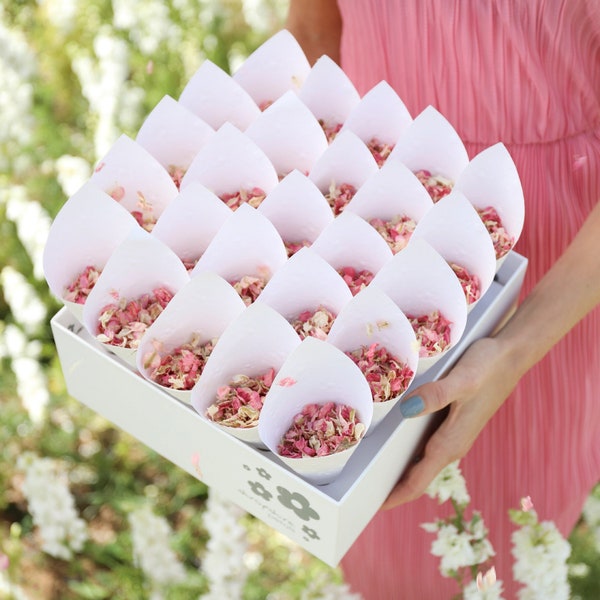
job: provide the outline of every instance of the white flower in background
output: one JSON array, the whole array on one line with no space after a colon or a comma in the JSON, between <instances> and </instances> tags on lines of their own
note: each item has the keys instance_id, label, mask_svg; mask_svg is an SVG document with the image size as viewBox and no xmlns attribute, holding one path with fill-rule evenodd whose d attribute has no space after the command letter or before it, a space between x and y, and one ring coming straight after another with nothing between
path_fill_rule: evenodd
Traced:
<instances>
[{"instance_id":1,"label":"white flower in background","mask_svg":"<svg viewBox=\"0 0 600 600\"><path fill-rule=\"evenodd\" d=\"M450 499L454 500L458 505L467 505L470 501L470 497L467 491L466 482L459 467L459 461L454 461L445 467L430 484L426 491L427 495L432 498L437 498L440 504Z\"/></svg>"},{"instance_id":2,"label":"white flower in background","mask_svg":"<svg viewBox=\"0 0 600 600\"><path fill-rule=\"evenodd\" d=\"M34 525L38 527L42 542L42 550L58 559L70 560L73 556L73 552L80 552L88 537L85 523L78 515L73 497L70 492L66 472L57 462L48 458L40 458L31 453L25 453L17 460L17 469L24 472L22 490L28 502L29 511L33 518Z\"/></svg>"},{"instance_id":3,"label":"white flower in background","mask_svg":"<svg viewBox=\"0 0 600 600\"><path fill-rule=\"evenodd\" d=\"M51 23L63 33L68 33L72 30L77 12L80 4L79 0L38 0L38 4L43 8L46 16Z\"/></svg>"},{"instance_id":4,"label":"white flower in background","mask_svg":"<svg viewBox=\"0 0 600 600\"><path fill-rule=\"evenodd\" d=\"M8 27L5 21L4 11L0 5L0 171L8 170L13 160L18 158L22 153L15 153L14 149L23 146L30 142L33 124L32 109L33 88L30 81L36 67L35 56L28 44L25 35L13 27ZM10 146L13 152L8 152Z\"/></svg>"},{"instance_id":5,"label":"white flower in background","mask_svg":"<svg viewBox=\"0 0 600 600\"><path fill-rule=\"evenodd\" d=\"M154 597L159 598L164 588L170 585L183 582L186 576L185 569L170 546L173 531L165 518L154 514L149 505L144 505L129 514L128 519L130 524L133 547L134 562L142 571L151 584Z\"/></svg>"},{"instance_id":6,"label":"white flower in background","mask_svg":"<svg viewBox=\"0 0 600 600\"><path fill-rule=\"evenodd\" d=\"M161 42L167 42L172 49L176 49L181 41L181 30L170 20L169 9L165 2L154 0L113 0L112 4L113 10L113 23L116 29L127 30L131 40L144 55L150 55L156 52Z\"/></svg>"},{"instance_id":7,"label":"white flower in background","mask_svg":"<svg viewBox=\"0 0 600 600\"><path fill-rule=\"evenodd\" d=\"M29 600L29 598L23 590L22 588L12 583L8 577L8 573L4 572L0 572L0 598L4 598L12 600Z\"/></svg>"},{"instance_id":8,"label":"white flower in background","mask_svg":"<svg viewBox=\"0 0 600 600\"><path fill-rule=\"evenodd\" d=\"M265 0L242 0L242 7L244 19L253 30L264 33L268 33L278 29L278 25L284 22L287 11L288 2L284 0L273 0L269 2L265 2Z\"/></svg>"},{"instance_id":9,"label":"white flower in background","mask_svg":"<svg viewBox=\"0 0 600 600\"><path fill-rule=\"evenodd\" d=\"M522 526L512 534L513 549L512 553L516 560L513 566L513 572L514 578L525 586L519 593L519 600L537 599L552 600L567 600L570 596L570 590L568 582L568 569L566 563L571 551L570 544L565 540L552 522L547 521Z\"/></svg>"},{"instance_id":10,"label":"white flower in background","mask_svg":"<svg viewBox=\"0 0 600 600\"><path fill-rule=\"evenodd\" d=\"M471 542L472 536L467 532L459 532L456 526L452 524L442 524L438 527L438 531L437 539L432 543L431 550L432 554L441 558L440 567L441 573L445 576L451 576L451 572L455 572L464 567L477 564L476 556Z\"/></svg>"},{"instance_id":11,"label":"white flower in background","mask_svg":"<svg viewBox=\"0 0 600 600\"><path fill-rule=\"evenodd\" d=\"M358 593L353 592L348 584L339 584L330 580L325 574L320 574L315 578L310 580L307 586L302 592L299 600L362 600L362 595Z\"/></svg>"},{"instance_id":12,"label":"white flower in background","mask_svg":"<svg viewBox=\"0 0 600 600\"><path fill-rule=\"evenodd\" d=\"M51 224L51 218L39 202L28 200L24 186L10 186L4 190L0 190L0 201L6 205L6 217L15 224L18 238L30 257L33 265L33 273L35 278L40 280L44 278L43 265L43 254Z\"/></svg>"},{"instance_id":13,"label":"white flower in background","mask_svg":"<svg viewBox=\"0 0 600 600\"><path fill-rule=\"evenodd\" d=\"M600 499L593 494L591 494L586 501L583 508L583 517L593 534L594 541L597 553L600 553Z\"/></svg>"},{"instance_id":14,"label":"white flower in background","mask_svg":"<svg viewBox=\"0 0 600 600\"><path fill-rule=\"evenodd\" d=\"M41 301L36 292L34 287L30 284L25 276L11 266L5 266L0 273L0 285L2 286L4 298L9 307L14 318L28 333L33 333L44 323L47 315L47 310L45 304Z\"/></svg>"},{"instance_id":15,"label":"white flower in background","mask_svg":"<svg viewBox=\"0 0 600 600\"><path fill-rule=\"evenodd\" d=\"M502 581L498 580L491 586L481 591L477 586L476 581L471 581L465 588L463 592L463 600L502 600L503 585Z\"/></svg>"},{"instance_id":16,"label":"white flower in background","mask_svg":"<svg viewBox=\"0 0 600 600\"><path fill-rule=\"evenodd\" d=\"M63 155L55 161L55 165L58 182L66 196L70 197L90 178L92 169L88 162L84 158L68 155Z\"/></svg>"},{"instance_id":17,"label":"white flower in background","mask_svg":"<svg viewBox=\"0 0 600 600\"><path fill-rule=\"evenodd\" d=\"M32 422L37 425L41 424L44 420L46 410L50 397L47 386L47 380L38 360L32 358L22 357L17 358L13 358L11 364L17 380L17 392Z\"/></svg>"},{"instance_id":18,"label":"white flower in background","mask_svg":"<svg viewBox=\"0 0 600 600\"><path fill-rule=\"evenodd\" d=\"M240 519L246 512L211 489L209 495L205 512L203 516L203 523L210 536L201 568L209 582L209 592L202 596L203 600L237 599L242 597L242 592L248 573L244 558L248 548L246 528L241 524Z\"/></svg>"}]
</instances>

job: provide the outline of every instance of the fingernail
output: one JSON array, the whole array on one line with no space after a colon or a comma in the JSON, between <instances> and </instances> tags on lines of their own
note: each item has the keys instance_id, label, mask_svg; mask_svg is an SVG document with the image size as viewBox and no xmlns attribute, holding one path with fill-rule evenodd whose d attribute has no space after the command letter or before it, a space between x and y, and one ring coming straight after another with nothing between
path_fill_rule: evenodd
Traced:
<instances>
[{"instance_id":1,"label":"fingernail","mask_svg":"<svg viewBox=\"0 0 600 600\"><path fill-rule=\"evenodd\" d=\"M425 405L423 399L419 396L413 396L405 400L400 403L400 410L403 417L407 418L414 417L418 415L425 409Z\"/></svg>"}]
</instances>

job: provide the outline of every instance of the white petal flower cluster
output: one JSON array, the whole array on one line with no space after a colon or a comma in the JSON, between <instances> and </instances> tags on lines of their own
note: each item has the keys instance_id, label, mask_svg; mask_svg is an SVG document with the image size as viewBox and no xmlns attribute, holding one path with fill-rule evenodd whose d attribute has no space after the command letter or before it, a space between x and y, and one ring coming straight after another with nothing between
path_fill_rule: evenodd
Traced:
<instances>
[{"instance_id":1,"label":"white petal flower cluster","mask_svg":"<svg viewBox=\"0 0 600 600\"><path fill-rule=\"evenodd\" d=\"M166 586L184 581L186 576L185 569L170 546L172 535L171 527L165 518L154 514L151 507L146 504L128 514L128 520L131 528L134 562L143 572L157 595L161 594L162 589Z\"/></svg>"},{"instance_id":2,"label":"white petal flower cluster","mask_svg":"<svg viewBox=\"0 0 600 600\"><path fill-rule=\"evenodd\" d=\"M88 162L84 158L68 155L63 155L56 160L55 164L58 182L65 194L70 197L88 180L91 175L91 168Z\"/></svg>"},{"instance_id":3,"label":"white petal flower cluster","mask_svg":"<svg viewBox=\"0 0 600 600\"><path fill-rule=\"evenodd\" d=\"M13 317L28 333L34 333L44 322L47 315L47 310L45 304L41 301L36 292L34 287L30 284L25 276L11 266L5 266L0 273L0 284L2 287L4 298L10 309Z\"/></svg>"},{"instance_id":4,"label":"white petal flower cluster","mask_svg":"<svg viewBox=\"0 0 600 600\"><path fill-rule=\"evenodd\" d=\"M69 33L73 28L75 22L75 18L80 4L80 0L38 0L38 4L43 7L46 16L51 23L59 30L63 33Z\"/></svg>"},{"instance_id":5,"label":"white petal flower cluster","mask_svg":"<svg viewBox=\"0 0 600 600\"><path fill-rule=\"evenodd\" d=\"M51 224L51 219L49 215L39 202L28 199L25 188L21 186L10 186L0 192L0 201L6 205L6 217L15 224L18 238L30 257L33 265L33 273L36 279L40 280L44 279L43 262L43 254Z\"/></svg>"},{"instance_id":6,"label":"white petal flower cluster","mask_svg":"<svg viewBox=\"0 0 600 600\"><path fill-rule=\"evenodd\" d=\"M33 88L30 81L36 67L35 56L23 34L15 28L7 26L3 9L0 4L0 171L8 170L9 164L15 166L13 159L24 153L15 153L13 149L26 145L31 139L33 120L31 111L33 94ZM13 152L7 151L11 145Z\"/></svg>"},{"instance_id":7,"label":"white petal flower cluster","mask_svg":"<svg viewBox=\"0 0 600 600\"><path fill-rule=\"evenodd\" d=\"M210 537L206 547L206 554L202 562L202 569L209 582L209 592L202 596L203 600L221 600L225 598L234 600L242 597L242 593L248 574L248 569L245 563L245 555L248 551L247 532L240 519L245 514L243 510L211 489L203 519L203 523Z\"/></svg>"},{"instance_id":8,"label":"white petal flower cluster","mask_svg":"<svg viewBox=\"0 0 600 600\"><path fill-rule=\"evenodd\" d=\"M41 350L41 344L37 340L29 341L21 329L15 325L7 324L0 335L0 357L10 358L12 369L16 377L17 393L32 422L37 426L43 422L50 397L48 389L46 376L39 361L39 357Z\"/></svg>"},{"instance_id":9,"label":"white petal flower cluster","mask_svg":"<svg viewBox=\"0 0 600 600\"><path fill-rule=\"evenodd\" d=\"M470 501L470 497L468 493L465 480L459 467L459 461L454 461L445 467L430 484L426 491L427 495L432 498L437 498L440 504L450 499L454 500L457 504L466 506Z\"/></svg>"},{"instance_id":10,"label":"white petal flower cluster","mask_svg":"<svg viewBox=\"0 0 600 600\"><path fill-rule=\"evenodd\" d=\"M78 515L73 497L69 490L66 471L53 459L38 457L32 453L25 453L17 460L17 468L25 473L22 490L28 502L29 511L32 515L34 524L39 528L43 551L57 558L70 560L75 552L80 552L88 536L85 522Z\"/></svg>"},{"instance_id":11,"label":"white petal flower cluster","mask_svg":"<svg viewBox=\"0 0 600 600\"><path fill-rule=\"evenodd\" d=\"M600 498L592 494L588 498L585 503L583 509L583 517L593 534L594 541L597 552L600 553Z\"/></svg>"},{"instance_id":12,"label":"white petal flower cluster","mask_svg":"<svg viewBox=\"0 0 600 600\"><path fill-rule=\"evenodd\" d=\"M181 40L181 31L170 19L168 5L160 0L113 0L113 23L116 29L127 30L132 41L144 55L150 55L156 52L161 42L167 42L170 48L177 48Z\"/></svg>"},{"instance_id":13,"label":"white petal flower cluster","mask_svg":"<svg viewBox=\"0 0 600 600\"><path fill-rule=\"evenodd\" d=\"M566 561L570 554L571 550L570 544L565 540L552 522L548 521L524 526L514 532L512 536L513 548L512 553L516 560L513 566L513 572L514 578L525 586L519 593L519 600L545 599L543 600L567 600L570 596L570 588L568 582L568 572Z\"/></svg>"},{"instance_id":14,"label":"white petal flower cluster","mask_svg":"<svg viewBox=\"0 0 600 600\"><path fill-rule=\"evenodd\" d=\"M317 577L309 582L308 586L301 594L300 600L362 600L362 595L358 593L353 592L348 584L339 584L330 580L324 573L321 577Z\"/></svg>"}]
</instances>

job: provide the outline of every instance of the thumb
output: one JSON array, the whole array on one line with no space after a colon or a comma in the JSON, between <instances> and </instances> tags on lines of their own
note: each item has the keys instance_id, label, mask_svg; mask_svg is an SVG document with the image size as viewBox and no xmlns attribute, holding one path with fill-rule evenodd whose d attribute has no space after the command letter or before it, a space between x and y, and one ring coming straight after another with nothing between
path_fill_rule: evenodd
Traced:
<instances>
[{"instance_id":1,"label":"thumb","mask_svg":"<svg viewBox=\"0 0 600 600\"><path fill-rule=\"evenodd\" d=\"M437 381L425 383L417 388L400 401L400 410L404 418L409 418L434 413L444 408L456 400L463 396L465 387L463 379L458 372L451 371L448 375Z\"/></svg>"}]
</instances>

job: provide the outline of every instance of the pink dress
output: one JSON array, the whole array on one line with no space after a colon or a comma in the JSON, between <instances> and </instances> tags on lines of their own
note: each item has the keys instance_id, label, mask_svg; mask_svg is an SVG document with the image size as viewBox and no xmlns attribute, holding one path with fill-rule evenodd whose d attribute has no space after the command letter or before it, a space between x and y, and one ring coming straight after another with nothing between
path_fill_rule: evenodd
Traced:
<instances>
[{"instance_id":1,"label":"pink dress","mask_svg":"<svg viewBox=\"0 0 600 600\"><path fill-rule=\"evenodd\" d=\"M524 187L526 207L525 228L516 250L531 260L523 290L526 294L567 246L600 196L600 3L596 0L338 0L343 20L342 65L362 95L381 80L389 81L414 117L431 103L455 126L471 157L496 142L504 142L515 161ZM592 486L600 480L600 313L597 309L569 334L523 381L482 433L461 464L472 499L471 508L481 511L497 554L494 561L498 578L504 580L506 598L516 598L517 585L512 580L511 531L507 510L519 507L520 497L530 495L541 520L554 520L564 535L568 535L581 513L582 505ZM368 600L447 600L459 590L456 583L439 575L439 560L429 553L434 536L418 526L444 514L444 508L425 496L414 503L378 514L342 561L348 582Z\"/></svg>"}]
</instances>

